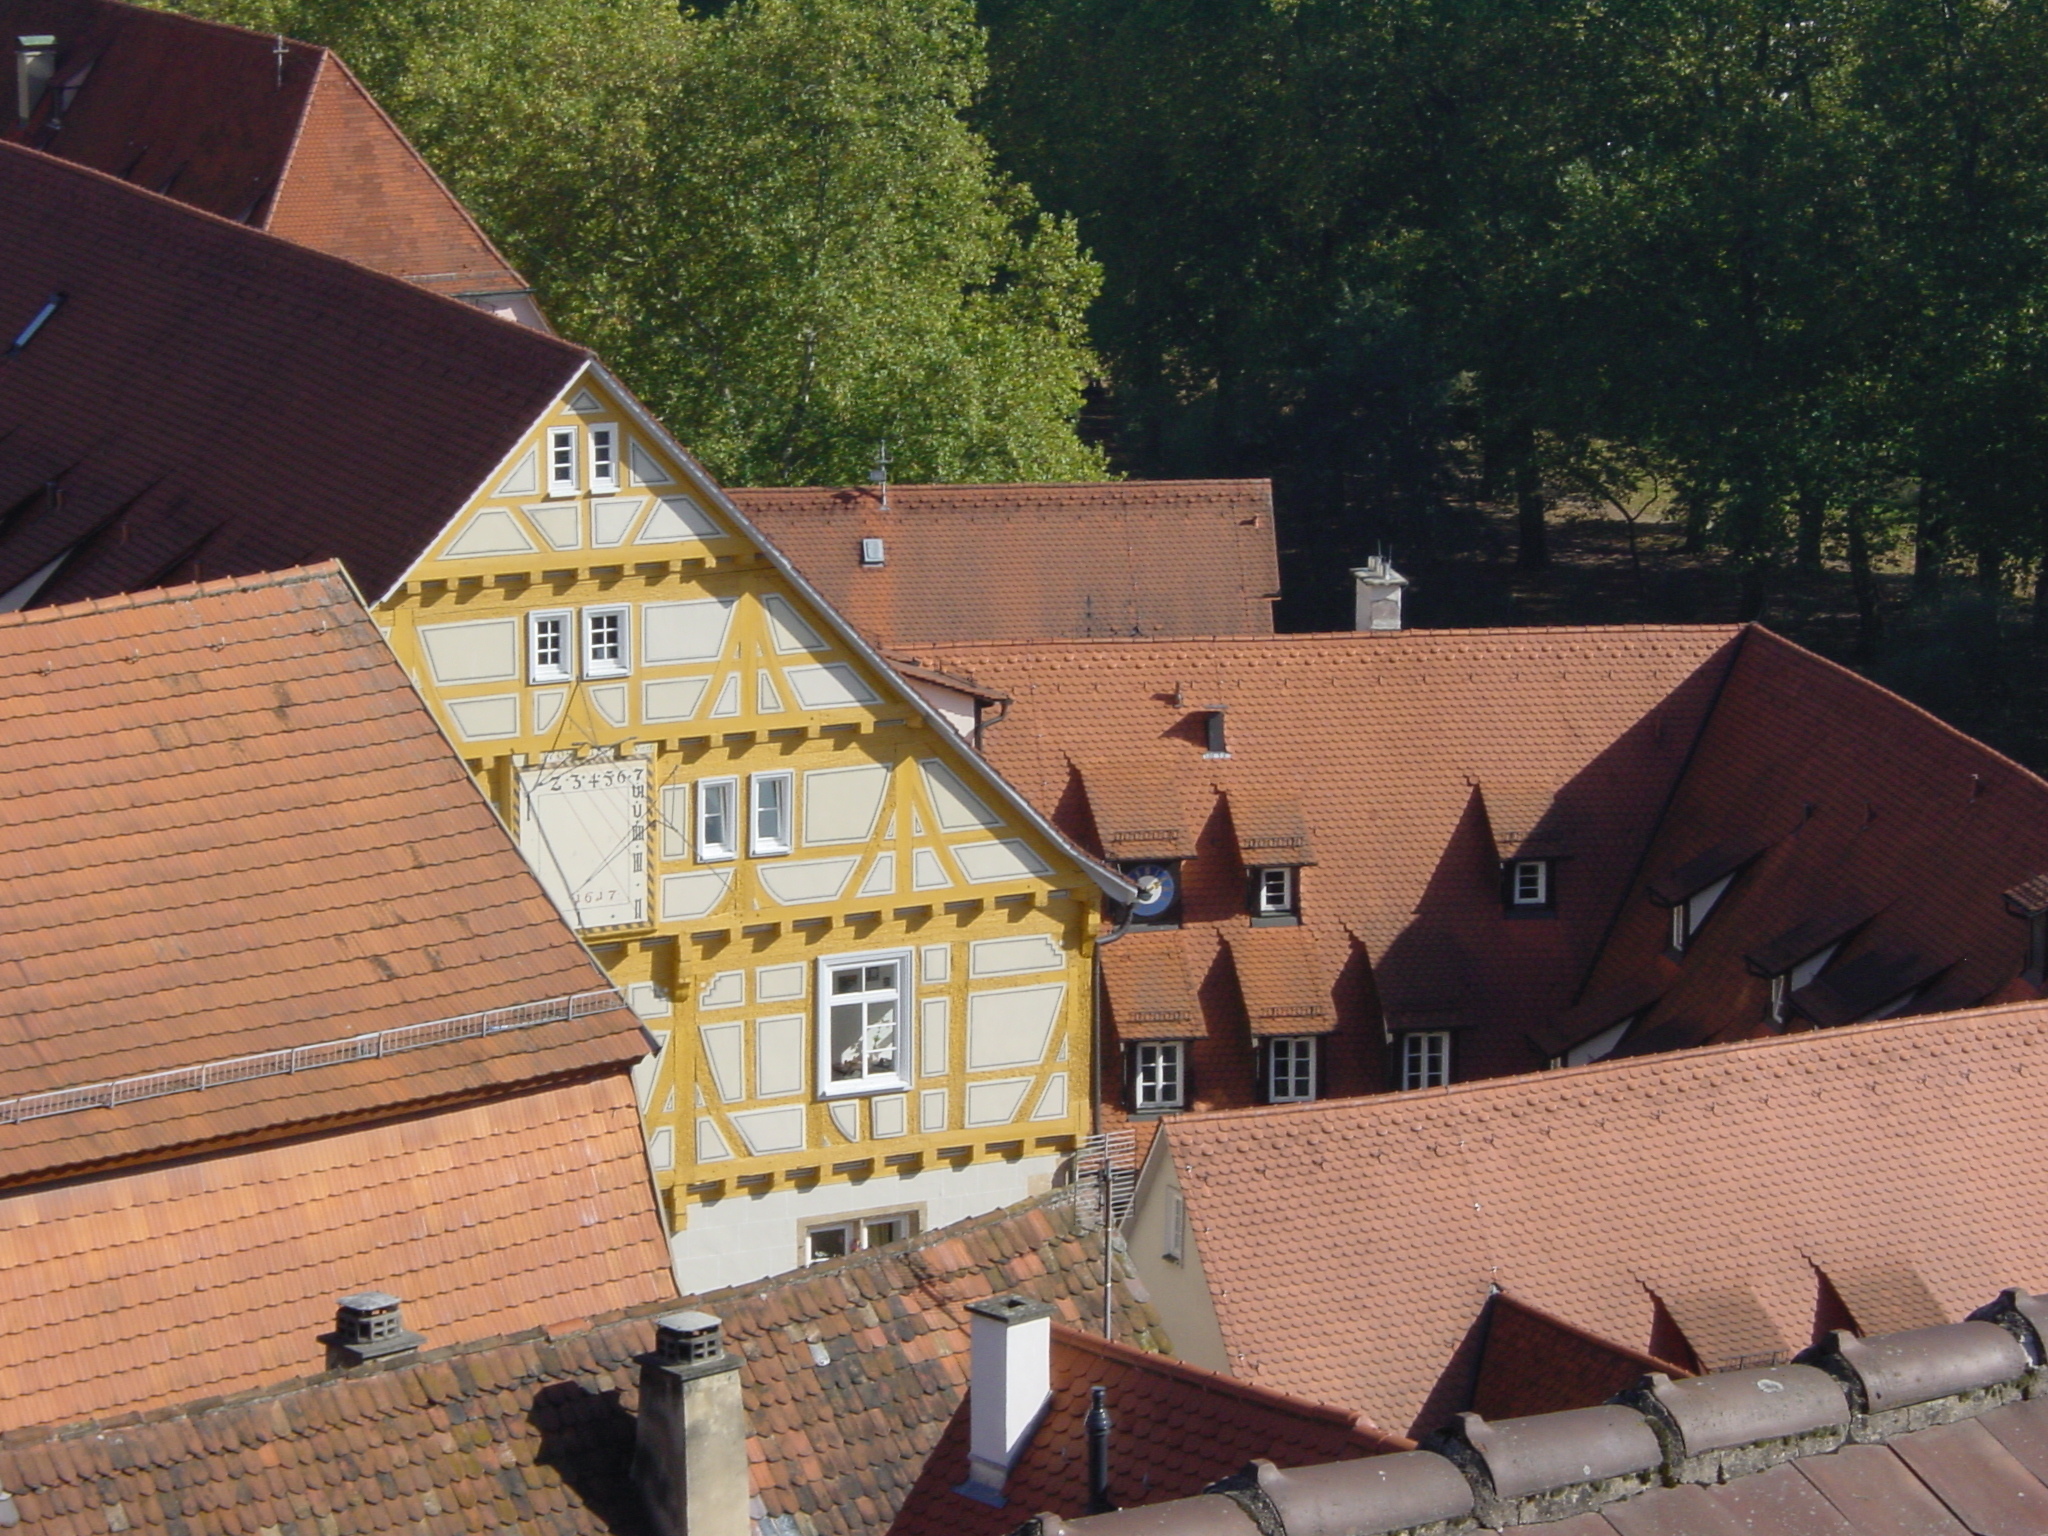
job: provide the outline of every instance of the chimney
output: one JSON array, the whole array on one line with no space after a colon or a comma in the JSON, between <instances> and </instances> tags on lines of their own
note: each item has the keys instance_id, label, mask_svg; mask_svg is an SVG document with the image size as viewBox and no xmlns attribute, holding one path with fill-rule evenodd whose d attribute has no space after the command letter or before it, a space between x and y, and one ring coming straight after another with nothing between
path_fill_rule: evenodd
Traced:
<instances>
[{"instance_id":1,"label":"chimney","mask_svg":"<svg viewBox=\"0 0 2048 1536\"><path fill-rule=\"evenodd\" d=\"M638 1432L631 1475L656 1536L749 1536L749 1482L746 1421L739 1379L739 1358L724 1349L720 1319L704 1312L683 1311L656 1319L656 1351L641 1358Z\"/></svg>"},{"instance_id":2,"label":"chimney","mask_svg":"<svg viewBox=\"0 0 2048 1536\"><path fill-rule=\"evenodd\" d=\"M1402 627L1403 590L1411 583L1397 571L1386 557L1376 555L1366 565L1352 570L1355 584L1355 629L1362 632L1399 631Z\"/></svg>"},{"instance_id":3,"label":"chimney","mask_svg":"<svg viewBox=\"0 0 2048 1536\"><path fill-rule=\"evenodd\" d=\"M16 111L18 124L26 124L33 115L54 75L57 60L56 39L53 34L18 35L16 63Z\"/></svg>"},{"instance_id":4,"label":"chimney","mask_svg":"<svg viewBox=\"0 0 2048 1536\"><path fill-rule=\"evenodd\" d=\"M330 1369L361 1364L369 1360L414 1352L425 1342L421 1335L404 1329L399 1298L383 1291L370 1291L342 1297L337 1304L336 1329L324 1339L330 1345L328 1363Z\"/></svg>"},{"instance_id":5,"label":"chimney","mask_svg":"<svg viewBox=\"0 0 2048 1536\"><path fill-rule=\"evenodd\" d=\"M1088 1457L1089 1515L1096 1515L1114 1512L1117 1506L1111 1500L1110 1489L1109 1445L1112 1423L1106 1407L1106 1388L1098 1384L1091 1389L1091 1405L1084 1422Z\"/></svg>"},{"instance_id":6,"label":"chimney","mask_svg":"<svg viewBox=\"0 0 2048 1536\"><path fill-rule=\"evenodd\" d=\"M1003 1506L1006 1477L1050 1399L1051 1306L1012 1293L969 1304L971 1317L970 1457L967 1481L956 1491L996 1508Z\"/></svg>"}]
</instances>

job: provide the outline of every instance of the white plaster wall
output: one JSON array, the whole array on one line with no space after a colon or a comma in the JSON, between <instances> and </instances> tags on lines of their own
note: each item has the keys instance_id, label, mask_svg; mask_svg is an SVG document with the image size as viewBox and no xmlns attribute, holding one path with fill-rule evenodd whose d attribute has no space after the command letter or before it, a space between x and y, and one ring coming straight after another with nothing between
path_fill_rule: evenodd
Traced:
<instances>
[{"instance_id":1,"label":"white plaster wall","mask_svg":"<svg viewBox=\"0 0 2048 1536\"><path fill-rule=\"evenodd\" d=\"M904 678L910 690L963 739L972 740L976 724L978 703L971 695L924 681Z\"/></svg>"},{"instance_id":2,"label":"white plaster wall","mask_svg":"<svg viewBox=\"0 0 2048 1536\"><path fill-rule=\"evenodd\" d=\"M1165 1258L1167 1219L1172 1197L1179 1194L1178 1177L1166 1153L1167 1135L1156 1135L1122 1230L1131 1261L1160 1315L1179 1358L1221 1373L1230 1374L1231 1367L1200 1258L1199 1245L1191 1217L1186 1221L1180 1260Z\"/></svg>"},{"instance_id":3,"label":"white plaster wall","mask_svg":"<svg viewBox=\"0 0 2048 1536\"><path fill-rule=\"evenodd\" d=\"M923 1231L1003 1208L1048 1188L1059 1157L1049 1155L900 1174L886 1169L858 1182L822 1184L808 1192L779 1187L759 1195L737 1194L716 1202L688 1206L689 1226L669 1240L676 1281L684 1296L785 1272L801 1264L800 1238L804 1225L846 1214L920 1209Z\"/></svg>"}]
</instances>

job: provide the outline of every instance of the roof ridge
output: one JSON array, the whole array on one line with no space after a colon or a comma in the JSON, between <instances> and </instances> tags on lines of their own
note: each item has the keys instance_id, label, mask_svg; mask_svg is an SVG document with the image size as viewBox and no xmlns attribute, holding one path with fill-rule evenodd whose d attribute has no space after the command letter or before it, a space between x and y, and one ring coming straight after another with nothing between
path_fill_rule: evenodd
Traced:
<instances>
[{"instance_id":1,"label":"roof ridge","mask_svg":"<svg viewBox=\"0 0 2048 1536\"><path fill-rule=\"evenodd\" d=\"M1724 635L1732 640L1755 626L1742 624L1480 626L1436 629L1409 628L1396 635L1355 630L1337 630L1209 635L1049 637L1044 640L913 643L896 649L919 658L940 658L954 653L1042 653L1060 649L1099 649L1143 647L1165 652L1179 646L1210 652L1220 643L1268 646L1287 643L1344 641L1387 647L1390 652L1415 637L1462 639L1485 636L1521 639L1538 636Z\"/></svg>"},{"instance_id":2,"label":"roof ridge","mask_svg":"<svg viewBox=\"0 0 2048 1536\"><path fill-rule=\"evenodd\" d=\"M520 332L536 345L569 354L578 368L595 359L590 350L557 336L500 320L463 301L418 285L400 277L328 253L123 180L106 172L22 144L0 139L0 158L18 154L28 161L149 200L184 217L219 226L291 254L289 258L347 274L355 281L388 285L436 304L450 305L482 322Z\"/></svg>"},{"instance_id":3,"label":"roof ridge","mask_svg":"<svg viewBox=\"0 0 2048 1536\"><path fill-rule=\"evenodd\" d=\"M63 620L172 602L188 602L196 598L315 582L336 577L347 579L339 560L331 558L319 562L241 576L215 578L173 587L157 587L0 614L0 629L46 621Z\"/></svg>"},{"instance_id":4,"label":"roof ridge","mask_svg":"<svg viewBox=\"0 0 2048 1536\"><path fill-rule=\"evenodd\" d=\"M1246 1122L1342 1113L1357 1114L1385 1106L1413 1105L1421 1101L1502 1093L1546 1081L1583 1081L1592 1076L1681 1068L1731 1054L1821 1046L1848 1036L1860 1037L1920 1030L1940 1021L2021 1013L2048 1014L2048 1000L2038 999L1924 1013L1737 1041L1707 1044L1633 1057L1612 1057L1594 1062L1424 1088L1297 1103L1210 1110L1199 1115L1177 1116L1161 1132L1215 1134L1214 1128Z\"/></svg>"}]
</instances>

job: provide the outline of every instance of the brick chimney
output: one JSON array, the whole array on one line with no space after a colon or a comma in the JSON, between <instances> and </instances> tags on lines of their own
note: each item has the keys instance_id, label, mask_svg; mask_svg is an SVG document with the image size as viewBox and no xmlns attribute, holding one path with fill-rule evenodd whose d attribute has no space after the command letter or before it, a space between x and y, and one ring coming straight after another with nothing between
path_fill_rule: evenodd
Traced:
<instances>
[{"instance_id":1,"label":"brick chimney","mask_svg":"<svg viewBox=\"0 0 2048 1536\"><path fill-rule=\"evenodd\" d=\"M1008 1473L1050 1399L1050 1306L1010 1293L970 1304L971 1328L970 1447L968 1479L957 1491L993 1507L1002 1507Z\"/></svg>"},{"instance_id":2,"label":"brick chimney","mask_svg":"<svg viewBox=\"0 0 2048 1536\"><path fill-rule=\"evenodd\" d=\"M656 1536L749 1536L749 1482L746 1421L739 1378L739 1358L724 1349L720 1319L706 1313L686 1310L657 1318L655 1352L642 1358L638 1428L632 1476Z\"/></svg>"}]
</instances>

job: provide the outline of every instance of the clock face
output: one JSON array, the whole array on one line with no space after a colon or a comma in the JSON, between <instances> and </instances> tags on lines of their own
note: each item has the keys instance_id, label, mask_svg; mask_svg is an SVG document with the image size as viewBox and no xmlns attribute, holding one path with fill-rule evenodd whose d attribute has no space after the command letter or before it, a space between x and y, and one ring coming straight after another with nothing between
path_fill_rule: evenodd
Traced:
<instances>
[{"instance_id":1,"label":"clock face","mask_svg":"<svg viewBox=\"0 0 2048 1536\"><path fill-rule=\"evenodd\" d=\"M1160 917L1170 910L1177 896L1177 875L1172 865L1161 863L1140 863L1126 866L1124 872L1138 886L1138 894L1131 907L1132 914L1142 919Z\"/></svg>"}]
</instances>

